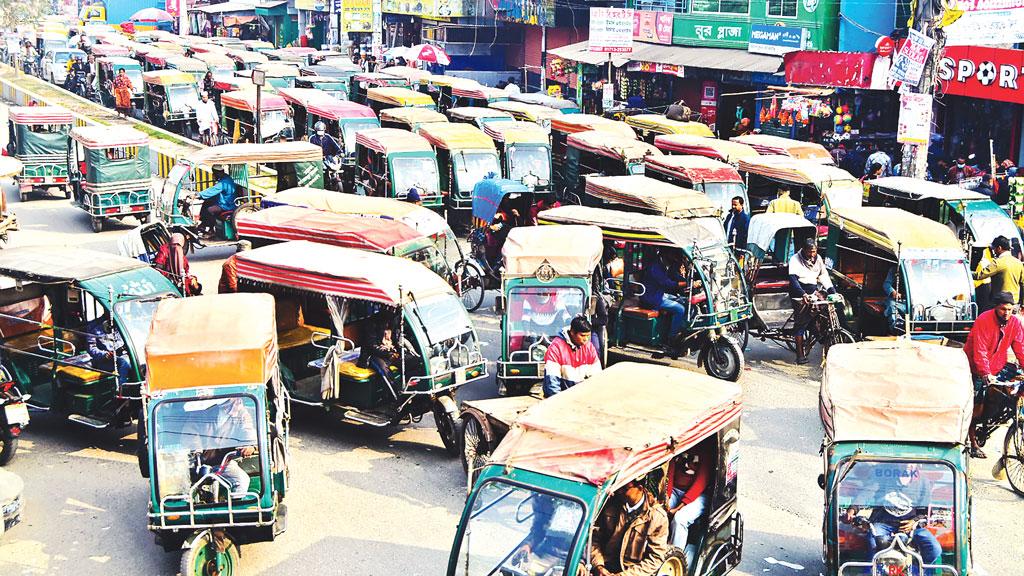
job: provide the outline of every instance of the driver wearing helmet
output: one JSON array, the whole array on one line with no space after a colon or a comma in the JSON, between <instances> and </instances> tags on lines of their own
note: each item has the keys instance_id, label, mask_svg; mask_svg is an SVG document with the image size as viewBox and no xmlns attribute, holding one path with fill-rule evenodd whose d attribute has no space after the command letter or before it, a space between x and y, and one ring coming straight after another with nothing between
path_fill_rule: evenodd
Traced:
<instances>
[{"instance_id":1,"label":"driver wearing helmet","mask_svg":"<svg viewBox=\"0 0 1024 576\"><path fill-rule=\"evenodd\" d=\"M322 148L324 160L342 153L340 146L333 136L327 133L326 128L326 124L322 121L318 121L314 126L315 134L309 140L309 142Z\"/></svg>"}]
</instances>

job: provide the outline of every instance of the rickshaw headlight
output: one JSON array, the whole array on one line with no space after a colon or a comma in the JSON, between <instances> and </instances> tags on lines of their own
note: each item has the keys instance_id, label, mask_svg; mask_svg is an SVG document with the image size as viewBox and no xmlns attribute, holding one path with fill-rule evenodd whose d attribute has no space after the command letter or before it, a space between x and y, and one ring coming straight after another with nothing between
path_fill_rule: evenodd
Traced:
<instances>
[{"instance_id":1,"label":"rickshaw headlight","mask_svg":"<svg viewBox=\"0 0 1024 576\"><path fill-rule=\"evenodd\" d=\"M546 354L547 346L542 344L538 344L531 349L531 357L532 361L537 362L542 362L544 359Z\"/></svg>"}]
</instances>

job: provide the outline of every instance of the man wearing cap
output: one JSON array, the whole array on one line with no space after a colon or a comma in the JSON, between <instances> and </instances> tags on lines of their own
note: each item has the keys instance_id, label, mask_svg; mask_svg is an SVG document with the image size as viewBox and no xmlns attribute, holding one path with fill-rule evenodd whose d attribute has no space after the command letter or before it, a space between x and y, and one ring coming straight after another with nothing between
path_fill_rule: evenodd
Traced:
<instances>
[{"instance_id":1,"label":"man wearing cap","mask_svg":"<svg viewBox=\"0 0 1024 576\"><path fill-rule=\"evenodd\" d=\"M1004 236L997 236L992 242L990 249L994 258L990 263L983 267L974 274L975 280L991 279L991 292L993 296L1001 292L1008 292L1014 300L1014 304L1020 303L1021 297L1021 287L1024 282L1024 264L1012 254L1010 240ZM991 300L982 307L987 310L994 305Z\"/></svg>"},{"instance_id":2,"label":"man wearing cap","mask_svg":"<svg viewBox=\"0 0 1024 576\"><path fill-rule=\"evenodd\" d=\"M964 351L968 358L971 370L975 394L972 426L969 432L970 448L970 455L975 458L986 458L976 440L976 426L983 412L988 387L995 384L998 376L1008 377L1003 373L1004 368L1013 369L1013 365L1007 365L1007 352L1011 347L1017 359L1024 359L1024 327L1015 312L1018 297L1004 291L994 293L992 298L993 308L980 314L974 324L967 338Z\"/></svg>"},{"instance_id":3,"label":"man wearing cap","mask_svg":"<svg viewBox=\"0 0 1024 576\"><path fill-rule=\"evenodd\" d=\"M414 204L418 205L422 205L422 200L419 192L417 188L414 187L409 189L405 198L405 201Z\"/></svg>"}]
</instances>

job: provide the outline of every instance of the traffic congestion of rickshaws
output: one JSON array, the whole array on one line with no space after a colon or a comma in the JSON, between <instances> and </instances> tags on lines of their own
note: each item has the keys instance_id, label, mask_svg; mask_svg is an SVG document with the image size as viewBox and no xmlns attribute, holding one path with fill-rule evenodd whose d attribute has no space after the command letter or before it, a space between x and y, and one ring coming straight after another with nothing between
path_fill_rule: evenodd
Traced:
<instances>
[{"instance_id":1,"label":"traffic congestion of rickshaws","mask_svg":"<svg viewBox=\"0 0 1024 576\"><path fill-rule=\"evenodd\" d=\"M0 178L15 178L22 203L51 192L64 192L98 232L132 218L120 256L69 247L20 247L0 251L0 463L11 460L32 407L94 429L136 425L138 466L148 483L147 527L165 551L182 551L182 576L240 574L240 545L275 541L287 528L290 454L289 438L293 404L314 407L347 424L383 430L432 418L446 453L461 458L468 490L447 563L449 576L603 575L612 567L637 576L723 576L739 565L745 536L737 489L742 401L750 339L778 344L803 365L814 345L822 348L820 395L824 563L827 576L969 576L972 572L969 461L996 427L1011 422L1000 464L1015 490L1024 496L1024 415L1017 386L996 414L973 400L971 387L1014 385L1000 365L978 374L976 326L1001 325L1021 298L999 268L1022 253L1022 234L1009 213L986 193L906 177L854 178L821 145L758 133L720 140L709 125L645 110L619 118L583 113L576 102L540 93L514 93L411 64L363 72L338 52L249 41L137 34L134 40L102 34L92 47L99 102L197 142L205 129L216 135L156 176L150 136L141 127L78 125L72 112L56 106L10 107L8 157L0 158ZM207 296L165 262L211 245L235 245L232 281ZM60 85L73 50L56 44L42 58L40 76ZM499 344L490 351L477 333L476 310L495 315ZM495 398L459 401L462 386L493 377ZM606 518L627 518L639 528L625 543ZM0 239L18 226L0 197ZM657 364L691 358L703 373ZM128 102L116 95L124 73L130 80Z\"/></svg>"}]
</instances>

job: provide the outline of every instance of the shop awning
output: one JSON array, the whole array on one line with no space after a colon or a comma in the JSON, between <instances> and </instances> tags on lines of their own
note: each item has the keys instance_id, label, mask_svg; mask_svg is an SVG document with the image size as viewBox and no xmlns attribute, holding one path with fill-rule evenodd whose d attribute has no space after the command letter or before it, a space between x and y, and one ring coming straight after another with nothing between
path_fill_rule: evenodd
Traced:
<instances>
[{"instance_id":1,"label":"shop awning","mask_svg":"<svg viewBox=\"0 0 1024 576\"><path fill-rule=\"evenodd\" d=\"M222 13L232 13L236 12L241 13L255 13L255 4L236 2L225 2L219 4L190 8L189 12L201 12L209 14Z\"/></svg>"},{"instance_id":2,"label":"shop awning","mask_svg":"<svg viewBox=\"0 0 1024 576\"><path fill-rule=\"evenodd\" d=\"M782 66L783 60L779 56L750 53L741 50L731 49L681 46L670 46L640 42L634 42L632 54L612 54L611 63L616 67L620 67L630 62L644 62L689 67L747 72L776 73ZM585 41L549 50L549 54L565 59L592 65L600 65L608 62L608 54L588 51L588 41Z\"/></svg>"},{"instance_id":3,"label":"shop awning","mask_svg":"<svg viewBox=\"0 0 1024 576\"><path fill-rule=\"evenodd\" d=\"M287 0L274 0L267 2L262 2L255 7L255 11L257 15L266 16L277 16L287 14Z\"/></svg>"},{"instance_id":4,"label":"shop awning","mask_svg":"<svg viewBox=\"0 0 1024 576\"><path fill-rule=\"evenodd\" d=\"M885 88L884 77L884 68L876 71L877 54L864 52L796 51L784 54L786 83L819 86L858 88ZM875 78L876 74L882 77Z\"/></svg>"},{"instance_id":5,"label":"shop awning","mask_svg":"<svg viewBox=\"0 0 1024 576\"><path fill-rule=\"evenodd\" d=\"M223 25L228 27L232 26L236 26L246 24L255 21L257 17L254 15L243 15L241 16L224 16L223 21Z\"/></svg>"}]
</instances>

